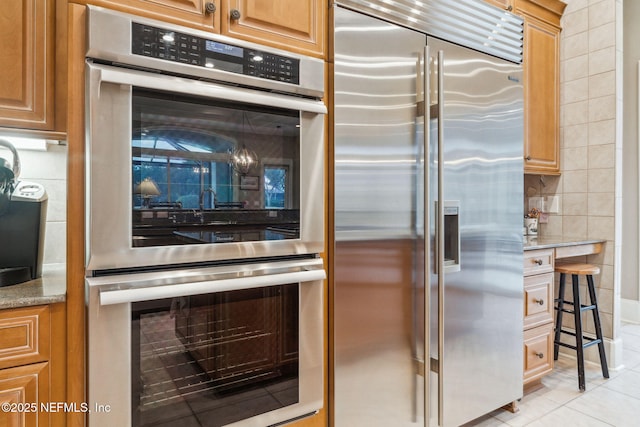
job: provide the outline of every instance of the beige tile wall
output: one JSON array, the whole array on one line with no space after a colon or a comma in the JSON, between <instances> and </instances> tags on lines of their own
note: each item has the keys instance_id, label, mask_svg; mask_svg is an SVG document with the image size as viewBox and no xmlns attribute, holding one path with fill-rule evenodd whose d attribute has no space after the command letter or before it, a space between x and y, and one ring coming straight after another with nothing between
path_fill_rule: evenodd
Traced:
<instances>
[{"instance_id":1,"label":"beige tile wall","mask_svg":"<svg viewBox=\"0 0 640 427\"><path fill-rule=\"evenodd\" d=\"M621 123L622 95L620 91L622 47L622 0L563 0L568 4L562 19L561 50L561 177L525 176L525 195L534 191L539 195L559 195L561 200L560 214L549 216L549 222L540 226L540 235L559 235L567 237L607 239L604 253L589 257L587 261L600 265L603 271L596 279L600 309L605 337L614 338L619 324L616 301L619 297L620 224L617 220L621 204L621 172L619 167L621 156ZM588 321L587 330L593 330L592 322Z\"/></svg>"}]
</instances>

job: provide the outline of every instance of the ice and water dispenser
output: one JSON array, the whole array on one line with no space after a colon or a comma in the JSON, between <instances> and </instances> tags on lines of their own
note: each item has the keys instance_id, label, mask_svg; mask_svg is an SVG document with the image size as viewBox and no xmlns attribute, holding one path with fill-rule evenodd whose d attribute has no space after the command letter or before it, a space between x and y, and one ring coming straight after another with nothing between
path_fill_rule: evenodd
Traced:
<instances>
[{"instance_id":1,"label":"ice and water dispenser","mask_svg":"<svg viewBox=\"0 0 640 427\"><path fill-rule=\"evenodd\" d=\"M460 207L459 201L445 201L443 206L444 220L444 231L443 235L444 243L444 272L447 273L460 271L460 246L459 223L459 217Z\"/></svg>"}]
</instances>

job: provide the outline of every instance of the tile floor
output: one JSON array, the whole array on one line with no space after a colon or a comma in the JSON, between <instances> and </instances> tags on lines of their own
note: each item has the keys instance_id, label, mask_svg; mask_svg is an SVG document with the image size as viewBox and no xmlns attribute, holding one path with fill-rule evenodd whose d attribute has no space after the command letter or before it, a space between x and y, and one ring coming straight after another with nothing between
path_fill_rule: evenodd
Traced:
<instances>
[{"instance_id":1,"label":"tile floor","mask_svg":"<svg viewBox=\"0 0 640 427\"><path fill-rule=\"evenodd\" d=\"M603 378L599 364L586 363L586 390L583 394L578 391L576 360L561 356L556 363L554 373L542 379L542 387L525 395L519 405L520 411L514 414L504 410L498 410L468 425L481 426L493 426L571 427L575 426L586 427L611 426L620 427L640 427L640 325L632 324L624 324L622 328L624 368L616 371L610 371L610 379Z\"/></svg>"}]
</instances>

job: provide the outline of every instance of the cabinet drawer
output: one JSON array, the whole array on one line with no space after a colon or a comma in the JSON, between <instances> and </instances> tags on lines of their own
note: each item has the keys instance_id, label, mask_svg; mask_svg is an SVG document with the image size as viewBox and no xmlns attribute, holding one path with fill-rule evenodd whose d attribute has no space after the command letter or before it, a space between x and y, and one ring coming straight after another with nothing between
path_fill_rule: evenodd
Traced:
<instances>
[{"instance_id":1,"label":"cabinet drawer","mask_svg":"<svg viewBox=\"0 0 640 427\"><path fill-rule=\"evenodd\" d=\"M524 251L524 276L545 273L554 271L554 249L542 249L538 250Z\"/></svg>"},{"instance_id":2,"label":"cabinet drawer","mask_svg":"<svg viewBox=\"0 0 640 427\"><path fill-rule=\"evenodd\" d=\"M45 361L49 358L50 325L49 306L38 306L14 309L0 310L0 369L16 366Z\"/></svg>"},{"instance_id":3,"label":"cabinet drawer","mask_svg":"<svg viewBox=\"0 0 640 427\"><path fill-rule=\"evenodd\" d=\"M548 324L524 331L524 382L525 384L541 377L551 372L553 368L553 323Z\"/></svg>"},{"instance_id":4,"label":"cabinet drawer","mask_svg":"<svg viewBox=\"0 0 640 427\"><path fill-rule=\"evenodd\" d=\"M553 321L553 291L554 273L546 273L544 274L529 276L524 278L524 329L528 329L548 323Z\"/></svg>"}]
</instances>

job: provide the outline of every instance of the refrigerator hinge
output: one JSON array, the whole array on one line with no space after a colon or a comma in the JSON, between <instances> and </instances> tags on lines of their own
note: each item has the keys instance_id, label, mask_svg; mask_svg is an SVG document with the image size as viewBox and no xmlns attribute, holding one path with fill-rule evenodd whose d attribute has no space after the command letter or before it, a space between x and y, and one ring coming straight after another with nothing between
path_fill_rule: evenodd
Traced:
<instances>
[{"instance_id":1,"label":"refrigerator hinge","mask_svg":"<svg viewBox=\"0 0 640 427\"><path fill-rule=\"evenodd\" d=\"M439 364L437 359L431 358L430 359L430 368L431 372L438 373L439 373Z\"/></svg>"}]
</instances>

